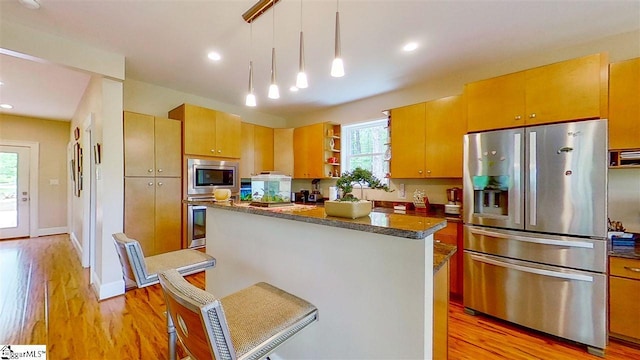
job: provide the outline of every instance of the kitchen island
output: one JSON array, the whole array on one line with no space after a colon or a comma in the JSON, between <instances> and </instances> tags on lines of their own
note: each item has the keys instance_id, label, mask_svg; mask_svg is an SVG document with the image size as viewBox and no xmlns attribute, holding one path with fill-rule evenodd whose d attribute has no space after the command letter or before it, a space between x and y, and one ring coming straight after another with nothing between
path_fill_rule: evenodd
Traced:
<instances>
[{"instance_id":1,"label":"kitchen island","mask_svg":"<svg viewBox=\"0 0 640 360\"><path fill-rule=\"evenodd\" d=\"M323 208L310 207L270 210L245 206L199 203L207 206L207 253L217 258L217 267L206 274L206 289L217 296L222 297L260 281L268 282L305 299L319 308L319 322L309 327L276 351L274 358L295 359L386 359L395 358L427 359L432 357L434 248L433 233L447 224L441 219L394 214L372 213L367 217L353 220L326 216ZM442 257L444 262L450 254Z\"/></svg>"}]
</instances>

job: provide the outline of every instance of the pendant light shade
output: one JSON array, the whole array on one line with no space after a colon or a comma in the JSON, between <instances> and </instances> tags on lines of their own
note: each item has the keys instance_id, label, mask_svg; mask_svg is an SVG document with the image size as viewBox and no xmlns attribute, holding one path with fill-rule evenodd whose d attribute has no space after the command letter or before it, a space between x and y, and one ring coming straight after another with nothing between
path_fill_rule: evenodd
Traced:
<instances>
[{"instance_id":1,"label":"pendant light shade","mask_svg":"<svg viewBox=\"0 0 640 360\"><path fill-rule=\"evenodd\" d=\"M297 75L296 84L296 88L303 89L308 87L308 81L307 76L305 71L304 50L304 38L302 28L302 0L301 0L300 5L300 33L299 56L299 71Z\"/></svg>"},{"instance_id":2,"label":"pendant light shade","mask_svg":"<svg viewBox=\"0 0 640 360\"><path fill-rule=\"evenodd\" d=\"M331 76L336 77L341 77L345 75L343 61L341 57L340 31L339 12L340 11L336 11L335 34L335 54L331 69Z\"/></svg>"},{"instance_id":3,"label":"pendant light shade","mask_svg":"<svg viewBox=\"0 0 640 360\"><path fill-rule=\"evenodd\" d=\"M269 87L268 93L268 97L271 99L277 99L280 97L279 92L279 88L276 82L276 61L275 48L272 48L272 58L271 79L271 83Z\"/></svg>"},{"instance_id":4,"label":"pendant light shade","mask_svg":"<svg viewBox=\"0 0 640 360\"><path fill-rule=\"evenodd\" d=\"M256 98L254 94L253 85L253 65L251 60L249 63L249 80L248 93L246 97L245 104L245 105L250 107L254 107L257 105L256 102Z\"/></svg>"},{"instance_id":5,"label":"pendant light shade","mask_svg":"<svg viewBox=\"0 0 640 360\"><path fill-rule=\"evenodd\" d=\"M273 38L272 56L271 75L271 81L268 92L268 97L271 99L277 99L280 97L279 90L276 79L276 63L275 40L275 2L276 1L272 0L273 22L273 30L272 34Z\"/></svg>"}]
</instances>

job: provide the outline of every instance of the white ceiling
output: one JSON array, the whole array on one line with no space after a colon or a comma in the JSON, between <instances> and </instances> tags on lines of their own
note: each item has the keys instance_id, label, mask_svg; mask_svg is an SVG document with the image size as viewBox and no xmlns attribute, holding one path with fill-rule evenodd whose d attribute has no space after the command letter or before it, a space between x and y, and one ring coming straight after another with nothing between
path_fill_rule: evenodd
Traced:
<instances>
[{"instance_id":1,"label":"white ceiling","mask_svg":"<svg viewBox=\"0 0 640 360\"><path fill-rule=\"evenodd\" d=\"M425 82L469 68L526 56L640 29L640 1L605 0L579 1L461 1L344 0L339 2L342 48L347 76L333 79L329 74L334 48L335 0L303 0L302 24L305 38L306 65L310 87L293 94L287 89L294 83L298 65L298 39L300 27L300 0L282 0L276 5L275 44L277 55L277 71L281 92L280 100L271 100L266 97L270 76L270 58L273 34L272 11L263 14L253 25L254 84L259 111L288 118L323 107L334 106ZM0 0L0 21L12 22L86 43L92 46L124 55L126 59L126 77L241 106L248 87L249 26L240 16L258 0L162 1L135 0L115 1L39 0L41 9L28 10L15 0ZM14 102L14 109L6 112L49 118L70 118L88 81L88 76L52 65L12 59L3 55L0 59L0 80L6 83L0 89L0 103ZM419 47L414 53L402 53L401 46L409 40L419 42ZM224 58L214 64L206 56L210 50L218 50Z\"/></svg>"}]
</instances>

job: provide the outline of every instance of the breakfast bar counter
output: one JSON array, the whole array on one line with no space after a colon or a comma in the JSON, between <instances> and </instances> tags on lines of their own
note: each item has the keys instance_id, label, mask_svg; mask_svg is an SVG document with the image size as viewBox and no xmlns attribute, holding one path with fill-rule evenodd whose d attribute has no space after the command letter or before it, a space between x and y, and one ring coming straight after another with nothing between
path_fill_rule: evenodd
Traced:
<instances>
[{"instance_id":1,"label":"breakfast bar counter","mask_svg":"<svg viewBox=\"0 0 640 360\"><path fill-rule=\"evenodd\" d=\"M206 251L217 259L217 267L206 273L206 289L218 297L222 297L262 280L309 301L319 308L319 322L308 328L278 349L274 357L302 359L369 359L400 358L427 359L432 357L433 317L433 290L434 254L433 233L446 226L446 221L442 219L395 214L372 213L365 218L349 219L326 216L323 208L310 206L267 209L238 205L204 202L196 204L207 206L207 240ZM444 263L454 250L438 246L439 257Z\"/></svg>"}]
</instances>

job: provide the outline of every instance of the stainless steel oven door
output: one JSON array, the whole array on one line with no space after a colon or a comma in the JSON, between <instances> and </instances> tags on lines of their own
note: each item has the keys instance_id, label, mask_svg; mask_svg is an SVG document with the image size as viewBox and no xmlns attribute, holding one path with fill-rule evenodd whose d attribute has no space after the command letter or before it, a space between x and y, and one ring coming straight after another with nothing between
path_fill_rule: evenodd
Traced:
<instances>
[{"instance_id":1,"label":"stainless steel oven door","mask_svg":"<svg viewBox=\"0 0 640 360\"><path fill-rule=\"evenodd\" d=\"M464 250L464 294L463 299L465 308L478 311L540 331L602 349L606 347L607 333L606 325L607 321L607 275L539 264L477 253Z\"/></svg>"},{"instance_id":2,"label":"stainless steel oven door","mask_svg":"<svg viewBox=\"0 0 640 360\"><path fill-rule=\"evenodd\" d=\"M187 218L188 224L187 233L188 239L188 248L194 248L206 246L206 206L188 205L188 211Z\"/></svg>"}]
</instances>

